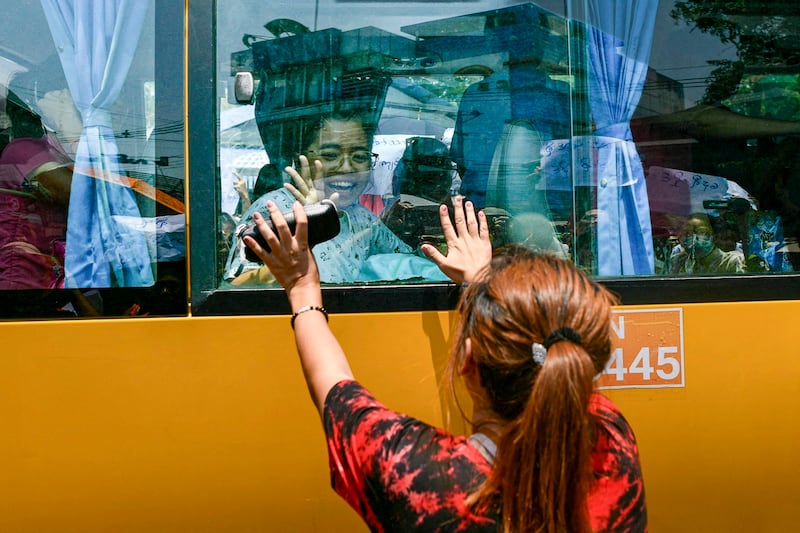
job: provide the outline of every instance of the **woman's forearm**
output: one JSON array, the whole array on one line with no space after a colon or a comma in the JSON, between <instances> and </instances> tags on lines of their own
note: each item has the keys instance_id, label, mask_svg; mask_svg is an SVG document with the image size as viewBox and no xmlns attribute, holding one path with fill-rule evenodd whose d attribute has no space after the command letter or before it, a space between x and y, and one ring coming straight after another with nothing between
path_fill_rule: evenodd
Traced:
<instances>
[{"instance_id":1,"label":"woman's forearm","mask_svg":"<svg viewBox=\"0 0 800 533\"><path fill-rule=\"evenodd\" d=\"M319 310L311 309L296 315L294 320L295 340L302 367L311 398L321 415L327 394L335 384L343 380L353 379L353 375L344 352L329 327L325 315ZM288 295L293 314L306 307L323 307L321 291L318 287L294 288Z\"/></svg>"}]
</instances>

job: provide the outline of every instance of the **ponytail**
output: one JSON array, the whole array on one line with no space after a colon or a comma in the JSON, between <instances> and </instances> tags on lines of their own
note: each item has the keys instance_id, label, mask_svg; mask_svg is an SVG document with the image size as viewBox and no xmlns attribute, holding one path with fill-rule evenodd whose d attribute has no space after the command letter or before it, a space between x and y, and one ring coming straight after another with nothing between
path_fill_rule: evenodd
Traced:
<instances>
[{"instance_id":1,"label":"ponytail","mask_svg":"<svg viewBox=\"0 0 800 533\"><path fill-rule=\"evenodd\" d=\"M503 531L518 533L538 532L547 533L582 533L591 531L587 499L591 481L592 424L587 407L593 390L594 365L584 349L572 343L560 342L547 349L547 358L534 383L529 400L520 415L507 424L498 444L498 452L490 477L468 503L479 504L495 500L502 508Z\"/></svg>"}]
</instances>

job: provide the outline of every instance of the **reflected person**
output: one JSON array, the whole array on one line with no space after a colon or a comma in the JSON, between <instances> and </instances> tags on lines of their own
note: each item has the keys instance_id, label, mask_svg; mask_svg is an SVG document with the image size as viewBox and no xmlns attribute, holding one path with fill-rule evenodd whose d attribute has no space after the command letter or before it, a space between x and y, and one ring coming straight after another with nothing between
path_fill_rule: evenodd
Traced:
<instances>
[{"instance_id":1,"label":"reflected person","mask_svg":"<svg viewBox=\"0 0 800 533\"><path fill-rule=\"evenodd\" d=\"M313 204L327 198L333 200L339 212L341 228L340 234L332 240L317 245L314 250L322 281L328 283L340 283L364 280L403 277L403 272L420 273L424 276L427 268L432 272L437 268L427 260L411 254L412 249L389 230L372 212L360 205L359 198L370 179L374 158L371 150L374 127L357 112L331 114L320 119L301 138L310 140L295 159L294 165L285 169L291 181L278 190L265 194L256 200L242 218L242 223L252 222L255 212L267 214L266 205L270 201L283 211L289 210L296 199L305 204ZM273 277L262 264L248 262L244 256L244 243L238 238L226 264L225 278L235 285L259 285L273 283Z\"/></svg>"},{"instance_id":2,"label":"reflected person","mask_svg":"<svg viewBox=\"0 0 800 533\"><path fill-rule=\"evenodd\" d=\"M392 191L395 200L381 213L381 218L388 227L412 248L417 249L422 242L428 242L445 244L439 219L439 206L443 204L452 207L451 194L454 169L446 145L437 139L416 136L406 139L406 148L393 173Z\"/></svg>"},{"instance_id":3,"label":"reflected person","mask_svg":"<svg viewBox=\"0 0 800 533\"><path fill-rule=\"evenodd\" d=\"M704 213L696 213L689 216L681 235L680 244L674 248L671 257L671 274L685 273L745 273L745 260L744 255L740 250L722 251L715 242L712 223L708 215Z\"/></svg>"},{"instance_id":4,"label":"reflected person","mask_svg":"<svg viewBox=\"0 0 800 533\"><path fill-rule=\"evenodd\" d=\"M72 161L56 138L45 130L40 117L11 91L7 91L5 113L0 120L5 127L0 133L0 290L15 289L47 289L63 287L67 210L69 203L72 175Z\"/></svg>"},{"instance_id":5,"label":"reflected person","mask_svg":"<svg viewBox=\"0 0 800 533\"><path fill-rule=\"evenodd\" d=\"M546 217L539 213L524 213L513 216L509 225L509 236L512 242L516 243L534 252L552 255L564 259L569 259L568 252L568 247L562 244L559 239L552 222Z\"/></svg>"}]
</instances>

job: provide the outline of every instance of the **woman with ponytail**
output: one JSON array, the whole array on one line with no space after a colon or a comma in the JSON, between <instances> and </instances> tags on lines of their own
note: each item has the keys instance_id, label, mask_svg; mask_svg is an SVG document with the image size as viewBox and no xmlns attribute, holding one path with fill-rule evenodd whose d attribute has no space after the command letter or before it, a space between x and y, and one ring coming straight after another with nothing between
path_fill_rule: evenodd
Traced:
<instances>
[{"instance_id":1,"label":"woman with ponytail","mask_svg":"<svg viewBox=\"0 0 800 533\"><path fill-rule=\"evenodd\" d=\"M594 390L593 378L603 370L610 356L610 332L612 296L569 263L555 257L514 250L495 258L487 274L467 287L460 305L461 316L450 362L451 384L458 373L474 383L470 390L476 405L486 406L473 421L473 441L489 443L493 469L479 490L469 496L468 503L474 508L501 507L502 531L523 532L533 531L552 532L625 531L645 529L645 509L638 453L632 432L615 405Z\"/></svg>"},{"instance_id":2,"label":"woman with ponytail","mask_svg":"<svg viewBox=\"0 0 800 533\"><path fill-rule=\"evenodd\" d=\"M492 256L485 215L457 197L453 225L444 206L439 210L449 253L445 256L429 245L422 249L454 282L466 285L459 308L460 318L449 363L450 385L462 378L472 399L472 436L459 437L387 408L354 379L345 355L327 324L316 265L307 244L307 221L301 205L295 204L296 229L294 236L275 205L267 206L277 230L274 234L259 216L255 219L272 252L268 253L249 237L245 243L259 255L285 289L292 308L297 347L311 396L321 415L326 432L333 488L358 512L372 531L466 531L539 532L647 531L643 482L635 439L628 423L613 403L594 389L593 378L602 371L610 356L611 306L617 302L611 294L564 260L519 249L505 249Z\"/></svg>"}]
</instances>

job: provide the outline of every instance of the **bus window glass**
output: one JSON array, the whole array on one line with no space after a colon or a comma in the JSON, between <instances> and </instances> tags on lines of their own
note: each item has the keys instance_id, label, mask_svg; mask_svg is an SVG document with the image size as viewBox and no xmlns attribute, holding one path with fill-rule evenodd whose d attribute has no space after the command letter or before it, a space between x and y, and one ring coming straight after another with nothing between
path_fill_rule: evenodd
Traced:
<instances>
[{"instance_id":1,"label":"bus window glass","mask_svg":"<svg viewBox=\"0 0 800 533\"><path fill-rule=\"evenodd\" d=\"M585 255L595 261L584 265L599 276L646 274L686 276L793 273L800 265L797 245L798 227L797 149L800 120L798 81L800 54L796 46L799 10L795 4L780 1L750 2L656 1L629 2L630 9L594 9L609 2L574 2L571 21L584 46L579 49L587 68L581 71L592 132L573 141L574 177L586 170L593 188L585 211L594 225ZM582 156L577 143L590 145ZM587 217L578 211L578 222Z\"/></svg>"},{"instance_id":2,"label":"bus window glass","mask_svg":"<svg viewBox=\"0 0 800 533\"><path fill-rule=\"evenodd\" d=\"M68 16L60 1L20 2L7 6L0 27L4 36L0 52L0 283L1 318L39 318L186 314L183 134L180 124L181 90L165 89L163 81L156 78L157 14L163 2L147 1L117 4L109 13L98 8L102 2L76 2ZM162 55L182 57L180 40ZM157 98L171 95L179 99L171 105L159 105ZM177 108L177 118L161 109ZM165 31L181 36L180 27Z\"/></svg>"},{"instance_id":3,"label":"bus window glass","mask_svg":"<svg viewBox=\"0 0 800 533\"><path fill-rule=\"evenodd\" d=\"M218 280L222 287L270 286L270 272L246 257L236 230L270 199L286 211L297 196L308 204L332 196L340 212L341 234L314 248L324 283L433 283L444 279L418 249L425 241L444 248L436 207L459 193L486 211L494 244L514 244L571 259L595 277L791 273L797 268L798 188L795 182L798 123L798 54L794 43L798 10L784 2L739 3L678 1L609 2L605 0L520 2L496 1L407 3L403 2L313 0L264 4L253 0L219 0L217 6L219 154ZM304 190L294 196L286 182Z\"/></svg>"},{"instance_id":4,"label":"bus window glass","mask_svg":"<svg viewBox=\"0 0 800 533\"><path fill-rule=\"evenodd\" d=\"M269 273L243 256L242 243L230 230L245 222L270 199L287 210L294 197L282 184L293 179L286 166L303 173L300 156L321 162L321 173L308 183L317 189L310 200L334 196L340 215L341 234L314 248L324 282L339 284L374 282L419 283L446 279L419 250L423 242L444 246L437 208L457 194L465 195L488 213L492 236L497 244L509 243L515 230L527 241L561 255L567 254L553 220L564 222L571 211L572 187L564 185L549 205L544 182L537 189L539 150L545 141L570 137L568 27L556 1L537 4L484 1L464 3L432 2L423 5L382 2L339 3L330 1L264 4L229 0L217 3L220 112L220 262L222 282L237 286L269 283ZM236 94L242 87L254 89L247 94ZM364 16L352 17L353 8Z\"/></svg>"}]
</instances>

